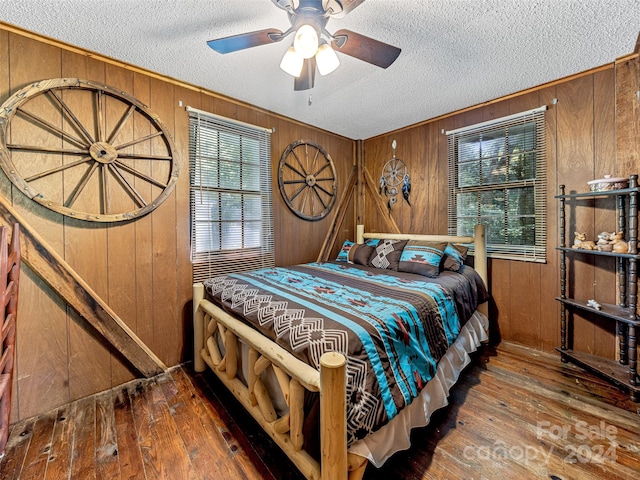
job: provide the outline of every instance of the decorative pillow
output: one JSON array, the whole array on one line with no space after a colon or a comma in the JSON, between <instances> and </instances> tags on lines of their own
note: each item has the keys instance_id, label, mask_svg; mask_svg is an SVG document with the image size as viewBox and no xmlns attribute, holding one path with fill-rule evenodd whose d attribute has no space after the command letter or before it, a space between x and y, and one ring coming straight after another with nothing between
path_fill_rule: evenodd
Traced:
<instances>
[{"instance_id":1,"label":"decorative pillow","mask_svg":"<svg viewBox=\"0 0 640 480\"><path fill-rule=\"evenodd\" d=\"M366 244L354 244L351 248L348 255L348 259L349 263L352 263L365 266L368 266L371 255L374 248L373 246L370 246Z\"/></svg>"},{"instance_id":2,"label":"decorative pillow","mask_svg":"<svg viewBox=\"0 0 640 480\"><path fill-rule=\"evenodd\" d=\"M440 264L447 244L444 242L431 242L427 241L409 240L403 250L399 262L399 271L418 274L428 277L437 277L440 272Z\"/></svg>"},{"instance_id":3,"label":"decorative pillow","mask_svg":"<svg viewBox=\"0 0 640 480\"><path fill-rule=\"evenodd\" d=\"M376 268L393 270L397 271L401 254L407 242L406 240L401 240L381 239L373 250L369 259L369 265Z\"/></svg>"},{"instance_id":4,"label":"decorative pillow","mask_svg":"<svg viewBox=\"0 0 640 480\"><path fill-rule=\"evenodd\" d=\"M341 262L348 262L349 253L353 246L354 246L354 242L348 241L350 240L345 240L337 257L336 256L336 261Z\"/></svg>"},{"instance_id":5,"label":"decorative pillow","mask_svg":"<svg viewBox=\"0 0 640 480\"><path fill-rule=\"evenodd\" d=\"M466 246L457 244L450 244L449 242L444 250L443 264L443 268L450 271L459 272L463 265L467 255L468 249Z\"/></svg>"}]
</instances>

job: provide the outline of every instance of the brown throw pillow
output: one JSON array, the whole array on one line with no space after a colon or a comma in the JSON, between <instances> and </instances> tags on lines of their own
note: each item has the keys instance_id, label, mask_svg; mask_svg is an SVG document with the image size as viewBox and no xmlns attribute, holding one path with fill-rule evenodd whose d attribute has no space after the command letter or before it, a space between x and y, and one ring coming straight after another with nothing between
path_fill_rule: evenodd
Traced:
<instances>
[{"instance_id":1,"label":"brown throw pillow","mask_svg":"<svg viewBox=\"0 0 640 480\"><path fill-rule=\"evenodd\" d=\"M348 259L349 263L360 264L358 265L368 266L369 260L374 247L364 244L354 244L351 248L349 252Z\"/></svg>"},{"instance_id":2,"label":"brown throw pillow","mask_svg":"<svg viewBox=\"0 0 640 480\"><path fill-rule=\"evenodd\" d=\"M468 247L462 245L449 243L444 250L443 264L443 268L450 271L459 272L463 265L467 255Z\"/></svg>"},{"instance_id":3,"label":"brown throw pillow","mask_svg":"<svg viewBox=\"0 0 640 480\"><path fill-rule=\"evenodd\" d=\"M369 265L376 268L393 270L397 271L400 258L403 249L407 242L406 240L401 240L381 239L373 250L369 259Z\"/></svg>"}]
</instances>

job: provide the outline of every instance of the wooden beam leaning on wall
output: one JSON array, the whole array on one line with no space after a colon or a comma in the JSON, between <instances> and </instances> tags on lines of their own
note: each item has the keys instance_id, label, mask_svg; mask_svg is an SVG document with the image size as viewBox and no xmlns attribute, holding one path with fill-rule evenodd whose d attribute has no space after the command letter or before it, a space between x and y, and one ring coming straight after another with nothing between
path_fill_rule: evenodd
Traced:
<instances>
[{"instance_id":1,"label":"wooden beam leaning on wall","mask_svg":"<svg viewBox=\"0 0 640 480\"><path fill-rule=\"evenodd\" d=\"M370 192L381 218L385 221L388 233L401 233L397 225L387 209L387 207L377 191L377 184L373 179L371 175L365 167L363 169L363 174L364 180Z\"/></svg>"},{"instance_id":2,"label":"wooden beam leaning on wall","mask_svg":"<svg viewBox=\"0 0 640 480\"><path fill-rule=\"evenodd\" d=\"M354 169L350 175L345 193L341 199L333 217L331 224L320 251L317 261L319 262L328 260L331 250L335 243L340 227L343 223L349 201L350 201L355 187L356 171L355 166Z\"/></svg>"},{"instance_id":3,"label":"wooden beam leaning on wall","mask_svg":"<svg viewBox=\"0 0 640 480\"><path fill-rule=\"evenodd\" d=\"M140 373L146 377L151 377L168 369L163 363L135 334L88 285L35 231L12 207L2 195L0 195L0 217L8 226L18 223L20 227L21 257L22 261L71 307L86 320Z\"/></svg>"}]
</instances>

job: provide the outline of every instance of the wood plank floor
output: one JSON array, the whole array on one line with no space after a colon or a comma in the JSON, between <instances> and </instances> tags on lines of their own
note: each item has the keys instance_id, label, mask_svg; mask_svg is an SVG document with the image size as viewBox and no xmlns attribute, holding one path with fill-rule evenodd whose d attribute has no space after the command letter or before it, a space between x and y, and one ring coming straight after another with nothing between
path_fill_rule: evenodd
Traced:
<instances>
[{"instance_id":1,"label":"wood plank floor","mask_svg":"<svg viewBox=\"0 0 640 480\"><path fill-rule=\"evenodd\" d=\"M483 347L452 392L449 406L434 414L430 426L414 431L412 449L394 455L380 470L369 466L364 479L491 479L502 478L567 480L574 479L640 479L640 406L607 383L571 365L561 364L557 355L542 353L512 344L502 344L498 349ZM302 476L228 393L212 374L196 375L186 365L149 380L131 382L116 389L66 405L50 413L12 425L6 456L0 461L0 479L249 479L302 480Z\"/></svg>"}]
</instances>

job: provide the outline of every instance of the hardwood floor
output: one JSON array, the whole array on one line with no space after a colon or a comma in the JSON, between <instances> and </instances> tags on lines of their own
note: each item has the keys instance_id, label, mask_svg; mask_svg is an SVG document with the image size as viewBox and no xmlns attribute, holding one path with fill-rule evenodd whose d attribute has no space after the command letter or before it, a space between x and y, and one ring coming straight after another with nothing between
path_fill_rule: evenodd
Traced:
<instances>
[{"instance_id":1,"label":"hardwood floor","mask_svg":"<svg viewBox=\"0 0 640 480\"><path fill-rule=\"evenodd\" d=\"M369 466L364 479L491 479L502 478L567 480L574 479L640 479L640 406L607 383L571 365L561 363L557 355L543 353L511 344L504 344L495 350L485 346L451 392L450 405L433 415L431 424L412 433L413 448L396 454L380 470ZM149 380L131 382L111 391L74 402L45 415L13 424L6 453L0 464L0 479L23 479L253 479L298 480L303 478L211 373L197 376L186 365Z\"/></svg>"}]
</instances>

